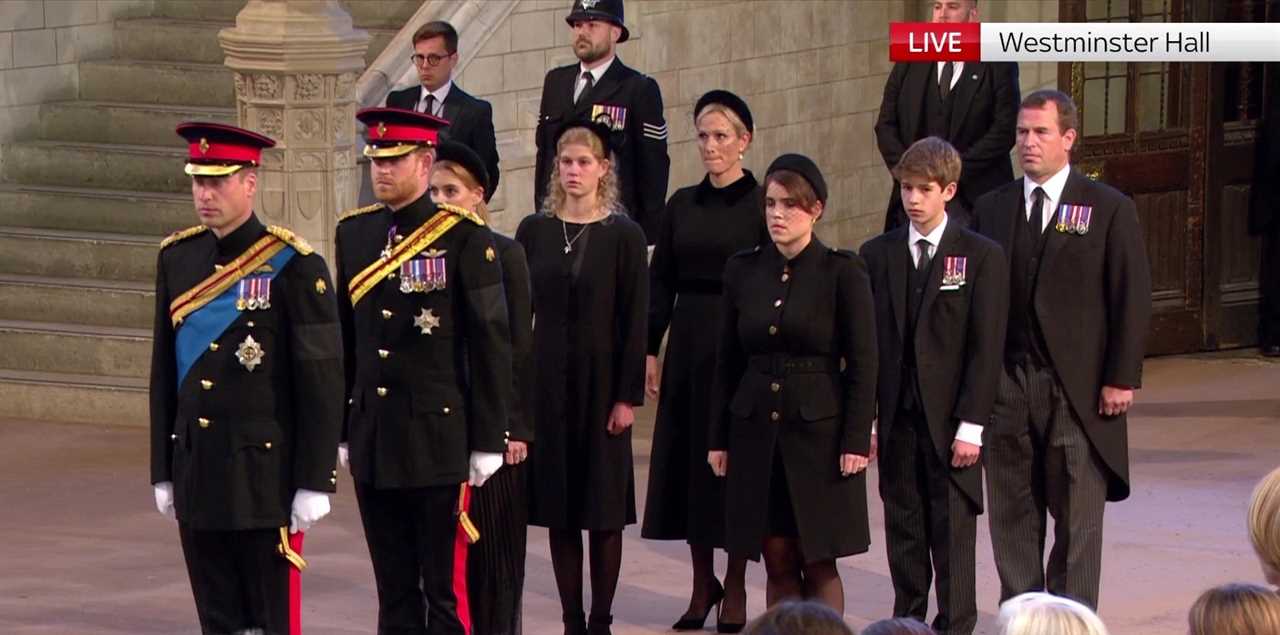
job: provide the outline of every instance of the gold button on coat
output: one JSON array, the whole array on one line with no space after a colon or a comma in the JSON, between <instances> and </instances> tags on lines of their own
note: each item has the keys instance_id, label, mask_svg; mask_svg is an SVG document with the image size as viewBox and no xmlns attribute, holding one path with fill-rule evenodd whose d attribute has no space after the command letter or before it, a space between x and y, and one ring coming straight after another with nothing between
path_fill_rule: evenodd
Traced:
<instances>
[{"instance_id":1,"label":"gold button on coat","mask_svg":"<svg viewBox=\"0 0 1280 635\"><path fill-rule=\"evenodd\" d=\"M775 308L780 307L781 307L783 302L782 299L776 299L773 305Z\"/></svg>"},{"instance_id":2,"label":"gold button on coat","mask_svg":"<svg viewBox=\"0 0 1280 635\"><path fill-rule=\"evenodd\" d=\"M211 423L209 419L203 417L199 417L197 421L200 428L207 428Z\"/></svg>"},{"instance_id":3,"label":"gold button on coat","mask_svg":"<svg viewBox=\"0 0 1280 635\"><path fill-rule=\"evenodd\" d=\"M211 390L215 384L211 380L203 379L201 381L201 385L204 390Z\"/></svg>"},{"instance_id":4,"label":"gold button on coat","mask_svg":"<svg viewBox=\"0 0 1280 635\"><path fill-rule=\"evenodd\" d=\"M772 392L779 392L781 388L781 387L780 383L776 382L772 382L770 386Z\"/></svg>"},{"instance_id":5,"label":"gold button on coat","mask_svg":"<svg viewBox=\"0 0 1280 635\"><path fill-rule=\"evenodd\" d=\"M383 359L387 359L389 356L389 351L384 349L379 349L378 352L379 357Z\"/></svg>"},{"instance_id":6,"label":"gold button on coat","mask_svg":"<svg viewBox=\"0 0 1280 635\"><path fill-rule=\"evenodd\" d=\"M268 441L264 443L264 448L269 450L270 449L272 448L272 443Z\"/></svg>"},{"instance_id":7,"label":"gold button on coat","mask_svg":"<svg viewBox=\"0 0 1280 635\"><path fill-rule=\"evenodd\" d=\"M780 419L780 413L776 411L773 411L770 415L770 419L775 422L779 421Z\"/></svg>"},{"instance_id":8,"label":"gold button on coat","mask_svg":"<svg viewBox=\"0 0 1280 635\"><path fill-rule=\"evenodd\" d=\"M778 329L776 325L770 325L768 331L770 335L776 335L778 331Z\"/></svg>"},{"instance_id":9,"label":"gold button on coat","mask_svg":"<svg viewBox=\"0 0 1280 635\"><path fill-rule=\"evenodd\" d=\"M388 394L388 389L384 387L376 387L376 391L379 397L384 397Z\"/></svg>"},{"instance_id":10,"label":"gold button on coat","mask_svg":"<svg viewBox=\"0 0 1280 635\"><path fill-rule=\"evenodd\" d=\"M209 347L210 351L215 351L215 352L219 349L219 345L215 342L210 342Z\"/></svg>"},{"instance_id":11,"label":"gold button on coat","mask_svg":"<svg viewBox=\"0 0 1280 635\"><path fill-rule=\"evenodd\" d=\"M393 312L389 310L385 309L384 308L381 312L383 318L388 320L393 316Z\"/></svg>"}]
</instances>

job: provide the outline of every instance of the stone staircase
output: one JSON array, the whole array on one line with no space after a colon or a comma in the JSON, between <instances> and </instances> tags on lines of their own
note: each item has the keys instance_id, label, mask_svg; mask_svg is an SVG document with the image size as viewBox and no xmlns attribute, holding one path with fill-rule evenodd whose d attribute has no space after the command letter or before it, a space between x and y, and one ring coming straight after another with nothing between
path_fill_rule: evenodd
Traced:
<instances>
[{"instance_id":1,"label":"stone staircase","mask_svg":"<svg viewBox=\"0 0 1280 635\"><path fill-rule=\"evenodd\" d=\"M140 426L148 425L147 385L150 366L150 331L154 317L154 268L158 243L165 234L194 222L188 178L180 171L185 150L172 131L179 121L196 120L235 123L234 85L217 39L218 30L232 25L245 0L156 0L154 15L117 21L113 58L79 63L79 100L42 104L38 127L28 138L5 146L0 167L0 418ZM356 23L373 36L366 60L374 59L422 0L342 0Z\"/></svg>"}]
</instances>

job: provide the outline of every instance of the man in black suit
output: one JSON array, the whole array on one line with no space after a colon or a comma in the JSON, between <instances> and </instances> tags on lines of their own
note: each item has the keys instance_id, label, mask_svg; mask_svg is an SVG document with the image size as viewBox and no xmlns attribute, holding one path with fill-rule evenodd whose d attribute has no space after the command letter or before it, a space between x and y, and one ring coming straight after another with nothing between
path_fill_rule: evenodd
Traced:
<instances>
[{"instance_id":1,"label":"man in black suit","mask_svg":"<svg viewBox=\"0 0 1280 635\"><path fill-rule=\"evenodd\" d=\"M482 157L491 181L486 187L485 200L490 200L499 183L499 156L497 152L492 108L489 102L468 94L452 81L452 74L458 60L458 33L447 21L433 21L422 26L414 35L412 60L418 72L421 85L389 93L386 102L387 107L423 112L446 120L450 125L439 133L442 140L450 140L466 145Z\"/></svg>"},{"instance_id":2,"label":"man in black suit","mask_svg":"<svg viewBox=\"0 0 1280 635\"><path fill-rule=\"evenodd\" d=\"M894 617L926 618L931 577L936 570L938 611L932 627L939 633L969 635L977 624L975 585L976 520L983 508L980 457L983 427L989 418L999 374L1008 306L1007 266L999 245L949 220L944 206L955 194L961 170L961 157L949 143L935 136L913 143L894 170L910 223L871 240L860 250L867 263L875 299L880 360L878 429L881 495L885 508L886 541L895 593Z\"/></svg>"},{"instance_id":3,"label":"man in black suit","mask_svg":"<svg viewBox=\"0 0 1280 635\"><path fill-rule=\"evenodd\" d=\"M1003 600L1027 591L1043 589L1097 607L1105 502L1124 500L1130 494L1126 414L1141 383L1141 372L1151 310L1151 278L1142 235L1133 199L1104 184L1095 182L1070 169L1069 154L1077 135L1077 110L1070 97L1056 90L1041 90L1023 99L1017 121L1017 151L1026 176L983 196L975 206L974 229L1000 243L1010 261L1010 305L1004 362L986 446L990 527ZM1054 518L1055 536L1046 571L1043 557L1046 509Z\"/></svg>"},{"instance_id":4,"label":"man in black suit","mask_svg":"<svg viewBox=\"0 0 1280 635\"><path fill-rule=\"evenodd\" d=\"M1261 354L1268 357L1280 357L1280 184L1276 180L1276 175L1280 174L1280 63L1267 63L1266 76L1270 84L1268 109L1262 120L1257 141L1257 151L1249 217L1249 232L1262 239L1262 266L1260 270L1259 343Z\"/></svg>"},{"instance_id":5,"label":"man in black suit","mask_svg":"<svg viewBox=\"0 0 1280 635\"><path fill-rule=\"evenodd\" d=\"M555 163L557 132L568 122L587 120L603 122L614 131L621 201L628 214L642 226L650 246L656 238L666 197L670 165L667 149L668 128L664 118L662 96L655 80L624 65L615 55L616 45L626 41L630 34L623 21L623 0L575 0L572 11L566 18L573 37L573 50L581 63L552 69L545 77L536 136L535 206L541 207Z\"/></svg>"},{"instance_id":6,"label":"man in black suit","mask_svg":"<svg viewBox=\"0 0 1280 635\"><path fill-rule=\"evenodd\" d=\"M963 166L956 195L947 205L949 218L968 225L974 201L983 194L1011 180L1013 176L1009 153L1014 141L1013 131L1020 95L1017 63L985 62L896 63L887 81L875 129L878 146L887 167L892 170L911 143L928 136L938 136L948 141L960 152ZM932 22L976 22L978 18L977 0L935 0ZM885 232L906 222L898 185L895 181L886 213Z\"/></svg>"}]
</instances>

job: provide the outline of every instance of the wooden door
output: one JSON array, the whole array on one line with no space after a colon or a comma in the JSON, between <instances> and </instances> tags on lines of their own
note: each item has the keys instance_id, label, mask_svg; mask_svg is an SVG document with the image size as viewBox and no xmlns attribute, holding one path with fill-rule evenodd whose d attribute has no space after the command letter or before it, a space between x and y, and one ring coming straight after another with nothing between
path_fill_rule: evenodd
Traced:
<instances>
[{"instance_id":1,"label":"wooden door","mask_svg":"<svg viewBox=\"0 0 1280 635\"><path fill-rule=\"evenodd\" d=\"M1200 350L1205 344L1205 286L1203 262L1206 212L1207 92L1211 76L1209 64L1092 62L1059 64L1059 87L1070 93L1080 109L1080 137L1071 160L1084 173L1120 189L1134 198L1145 237L1153 281L1153 318L1147 346L1149 355ZM1178 22L1207 21L1210 0L1061 0L1060 19L1064 22Z\"/></svg>"},{"instance_id":2,"label":"wooden door","mask_svg":"<svg viewBox=\"0 0 1280 635\"><path fill-rule=\"evenodd\" d=\"M1247 233L1247 220L1251 186L1255 177L1255 144L1265 106L1276 97L1277 64L1249 63L1216 63L1211 65L1208 115L1207 192L1204 263L1205 347L1222 348L1254 345L1257 340L1259 281L1261 254L1260 241ZM1207 22L1272 22L1280 20L1280 0L1213 0Z\"/></svg>"}]
</instances>

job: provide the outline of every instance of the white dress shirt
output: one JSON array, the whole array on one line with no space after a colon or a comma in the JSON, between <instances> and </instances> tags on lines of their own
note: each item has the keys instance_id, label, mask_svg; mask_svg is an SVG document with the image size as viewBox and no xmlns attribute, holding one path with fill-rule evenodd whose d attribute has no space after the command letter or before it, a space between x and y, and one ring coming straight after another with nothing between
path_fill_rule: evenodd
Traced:
<instances>
[{"instance_id":1,"label":"white dress shirt","mask_svg":"<svg viewBox=\"0 0 1280 635\"><path fill-rule=\"evenodd\" d=\"M920 233L914 224L909 224L907 247L913 268L919 260L920 240L926 240L930 259L932 259L936 253L948 223L948 217L944 212L941 223L926 235ZM961 421L956 432L955 439L981 447L983 426L967 421Z\"/></svg>"},{"instance_id":2,"label":"white dress shirt","mask_svg":"<svg viewBox=\"0 0 1280 635\"><path fill-rule=\"evenodd\" d=\"M1029 222L1035 199L1033 195L1035 189L1039 187L1043 189L1046 195L1042 209L1042 233L1048 227L1054 218L1057 207L1062 201L1062 193L1070 172L1070 164L1066 165L1042 184L1037 184L1030 178L1024 176L1024 197L1026 218Z\"/></svg>"},{"instance_id":3,"label":"white dress shirt","mask_svg":"<svg viewBox=\"0 0 1280 635\"><path fill-rule=\"evenodd\" d=\"M959 61L953 62L954 66L953 71L953 76L949 87L953 90L961 77L964 67L964 62ZM940 84L944 66L947 62L936 62L936 72L935 83Z\"/></svg>"},{"instance_id":4,"label":"white dress shirt","mask_svg":"<svg viewBox=\"0 0 1280 635\"><path fill-rule=\"evenodd\" d=\"M613 56L603 63L592 69L587 69L584 64L580 64L573 94L575 104L585 87L586 83L583 77L583 73L591 73L593 80L593 86L598 85L602 77L616 60L616 56Z\"/></svg>"},{"instance_id":5,"label":"white dress shirt","mask_svg":"<svg viewBox=\"0 0 1280 635\"><path fill-rule=\"evenodd\" d=\"M435 91L429 92L424 85L420 95L420 99L415 109L418 112L426 112L426 103L429 96L434 97L435 99L432 112L426 113L434 116L443 117L443 104L452 87L452 81L451 79Z\"/></svg>"}]
</instances>

